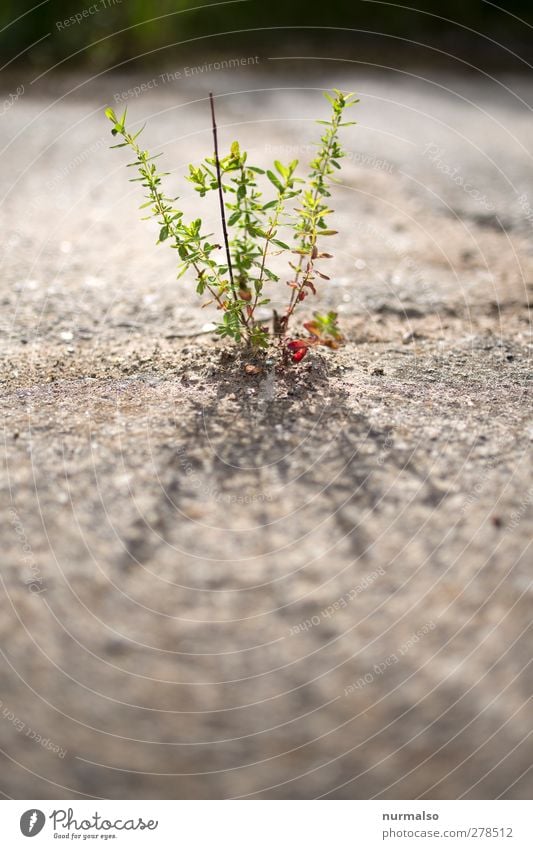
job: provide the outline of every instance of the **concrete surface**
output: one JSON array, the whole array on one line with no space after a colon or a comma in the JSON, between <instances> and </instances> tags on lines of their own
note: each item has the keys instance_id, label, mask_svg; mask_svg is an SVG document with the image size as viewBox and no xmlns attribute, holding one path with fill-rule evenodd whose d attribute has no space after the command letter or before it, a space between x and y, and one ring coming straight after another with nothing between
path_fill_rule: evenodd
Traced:
<instances>
[{"instance_id":1,"label":"concrete surface","mask_svg":"<svg viewBox=\"0 0 533 849\"><path fill-rule=\"evenodd\" d=\"M250 377L231 347L199 332L214 312L200 309L191 285L175 279L173 251L154 246L155 228L138 220L139 184L128 184L124 151L113 151L102 109L130 88L158 75L57 79L50 75L25 91L0 124L2 257L0 334L3 427L1 614L0 792L14 798L309 798L526 798L531 795L531 526L532 514L530 385L533 260L530 79L364 72L355 64L263 61L256 67L160 83L127 102L133 123L149 119L145 145L163 150L171 181L190 212L193 198L182 176L187 163L211 152L206 94L214 88L223 144L237 136L256 161L309 157L315 118L326 112L319 91L334 85L360 91L355 127L345 130L346 161L334 199L338 231L318 305L338 309L348 344L338 352L315 353L283 377L271 369ZM206 204L206 216L217 229L216 209Z\"/></svg>"}]
</instances>

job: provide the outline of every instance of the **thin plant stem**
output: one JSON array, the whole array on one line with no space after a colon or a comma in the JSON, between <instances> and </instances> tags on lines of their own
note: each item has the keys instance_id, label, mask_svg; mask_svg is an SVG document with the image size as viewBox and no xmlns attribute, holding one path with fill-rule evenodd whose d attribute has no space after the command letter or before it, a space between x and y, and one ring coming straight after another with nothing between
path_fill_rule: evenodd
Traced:
<instances>
[{"instance_id":1,"label":"thin plant stem","mask_svg":"<svg viewBox=\"0 0 533 849\"><path fill-rule=\"evenodd\" d=\"M145 168L144 176L147 182L153 203L157 210L160 217L160 221L165 225L170 233L175 233L172 216L165 210L164 206L163 197L158 188L155 177L150 171L148 167L147 153L136 144L135 139L131 134L124 130L123 137L128 145L132 148L136 155L140 164ZM214 288L207 284L207 288L221 309L223 309L223 303L219 295ZM202 277L202 270L197 262L192 261L191 264L195 271L198 279Z\"/></svg>"},{"instance_id":2,"label":"thin plant stem","mask_svg":"<svg viewBox=\"0 0 533 849\"><path fill-rule=\"evenodd\" d=\"M226 253L229 277L234 300L237 300L233 275L232 262L226 223L225 206L224 202L218 146L218 138L213 95L211 92L209 96L212 120L212 126L214 145L215 162L218 184L218 189L221 219L223 235Z\"/></svg>"},{"instance_id":3,"label":"thin plant stem","mask_svg":"<svg viewBox=\"0 0 533 849\"><path fill-rule=\"evenodd\" d=\"M313 253L319 234L316 228L316 224L314 221L312 231L308 234L310 253L306 268L301 283L298 282L303 270L303 257L301 257L295 280L296 286L292 291L290 302L285 317L283 328L286 333L289 320L293 313L298 302L299 296L308 280L313 268ZM329 157L335 137L333 134L328 142L326 150L324 154L319 174L324 175L329 162ZM319 195L319 189L317 185L313 193L313 201L317 202ZM340 122L340 115L334 120L335 130Z\"/></svg>"}]
</instances>

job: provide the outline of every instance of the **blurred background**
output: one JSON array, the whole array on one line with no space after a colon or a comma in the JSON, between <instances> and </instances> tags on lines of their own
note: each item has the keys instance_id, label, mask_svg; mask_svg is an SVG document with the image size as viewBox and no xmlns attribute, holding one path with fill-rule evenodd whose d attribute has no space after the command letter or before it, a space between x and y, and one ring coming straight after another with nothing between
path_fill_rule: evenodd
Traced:
<instances>
[{"instance_id":1,"label":"blurred background","mask_svg":"<svg viewBox=\"0 0 533 849\"><path fill-rule=\"evenodd\" d=\"M67 60L69 69L76 64L100 68L133 61L156 66L160 60L160 51L176 43L188 42L189 48L201 37L203 53L219 52L231 42L232 49L244 40L248 46L311 44L332 50L348 43L363 57L392 54L399 63L429 62L445 63L448 50L465 60L475 59L496 66L523 66L516 52L528 61L532 55L530 25L533 21L532 4L526 0L508 0L502 6L483 0L419 0L413 5L375 0L290 0L275 0L265 3L260 0L230 0L214 3L191 3L184 0L161 0L156 4L143 0L78 0L49 0L36 4L29 0L3 0L0 12L0 49L3 62L24 62L38 68ZM82 27L68 19L83 14Z\"/></svg>"}]
</instances>

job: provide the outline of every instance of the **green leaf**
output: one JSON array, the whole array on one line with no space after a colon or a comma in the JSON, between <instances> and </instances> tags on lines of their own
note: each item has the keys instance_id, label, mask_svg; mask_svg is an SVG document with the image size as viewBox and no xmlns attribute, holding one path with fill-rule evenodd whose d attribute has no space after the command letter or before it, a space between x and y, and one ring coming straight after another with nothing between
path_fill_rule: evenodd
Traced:
<instances>
[{"instance_id":1,"label":"green leaf","mask_svg":"<svg viewBox=\"0 0 533 849\"><path fill-rule=\"evenodd\" d=\"M138 131L139 132L135 133L132 137L133 142L134 141L138 138L145 128L146 124L144 124Z\"/></svg>"},{"instance_id":2,"label":"green leaf","mask_svg":"<svg viewBox=\"0 0 533 849\"><path fill-rule=\"evenodd\" d=\"M283 241L276 239L271 239L270 241L275 245L283 249L285 249L290 250L290 246L283 242Z\"/></svg>"},{"instance_id":3,"label":"green leaf","mask_svg":"<svg viewBox=\"0 0 533 849\"><path fill-rule=\"evenodd\" d=\"M248 227L248 232L253 236L265 239L268 238L268 234L261 228L257 226L253 227Z\"/></svg>"},{"instance_id":4,"label":"green leaf","mask_svg":"<svg viewBox=\"0 0 533 849\"><path fill-rule=\"evenodd\" d=\"M272 172L273 171L267 170L266 174L271 183L277 188L279 192L283 192L283 187L281 183L274 173Z\"/></svg>"}]
</instances>

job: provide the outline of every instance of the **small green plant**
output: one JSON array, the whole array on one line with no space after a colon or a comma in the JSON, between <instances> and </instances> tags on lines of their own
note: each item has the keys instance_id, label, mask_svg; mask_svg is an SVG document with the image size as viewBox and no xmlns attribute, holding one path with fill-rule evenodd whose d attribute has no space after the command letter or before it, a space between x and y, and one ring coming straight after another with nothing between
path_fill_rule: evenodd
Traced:
<instances>
[{"instance_id":1,"label":"small green plant","mask_svg":"<svg viewBox=\"0 0 533 849\"><path fill-rule=\"evenodd\" d=\"M324 128L306 181L296 176L298 159L285 164L275 160L272 169L265 170L249 163L247 154L234 140L227 155L220 157L213 98L210 94L214 154L197 166L190 164L187 179L202 198L212 191L218 193L224 254L221 260L222 246L213 234L204 233L200 217L188 222L176 204L178 199L166 196L161 181L168 174L159 171L152 156L136 142L144 128L133 134L126 128L126 110L119 119L111 108L106 109L106 115L113 125L111 132L123 140L112 147L129 147L136 157L130 166L137 169L139 175L132 179L141 183L146 192L141 209L149 210L148 218L156 218L160 227L158 243L168 241L179 257L178 277L190 271L195 276L197 294L208 297L206 303L215 303L222 315L215 332L256 348L267 348L272 340L282 347L285 357L297 362L305 356L310 346L320 344L335 348L342 342L335 312L318 315L304 325L307 335L290 338L289 329L295 309L311 294L316 294L317 281L330 279L317 267L317 260L332 258L319 247L323 238L337 233L329 227L328 218L333 211L329 206L330 188L344 153L338 141L339 130L353 122L342 122L344 109L358 102L354 95L335 90L326 96L332 109L329 120L318 121ZM290 291L284 312L274 314L272 330L257 319L258 309L270 303L273 286L280 286L280 277L270 268L271 258L284 253L289 255L290 274L286 283ZM259 185L260 181L268 186L271 195L264 196Z\"/></svg>"}]
</instances>

